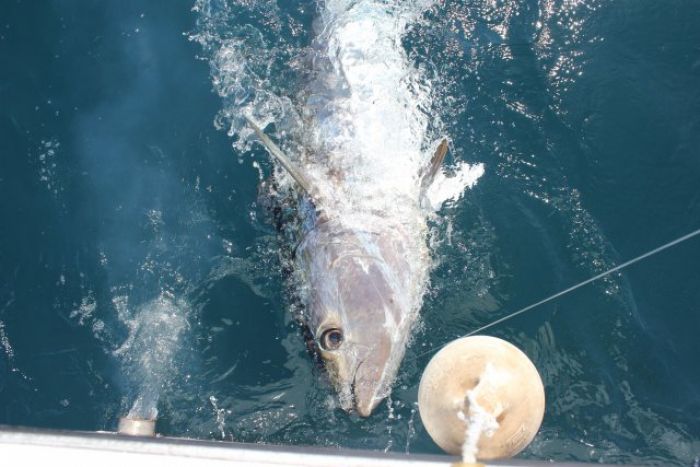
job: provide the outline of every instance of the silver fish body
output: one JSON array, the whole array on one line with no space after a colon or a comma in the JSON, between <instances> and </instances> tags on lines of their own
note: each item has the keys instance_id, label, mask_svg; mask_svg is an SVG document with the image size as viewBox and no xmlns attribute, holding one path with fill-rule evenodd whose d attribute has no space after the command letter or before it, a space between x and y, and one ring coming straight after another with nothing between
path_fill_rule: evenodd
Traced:
<instances>
[{"instance_id":1,"label":"silver fish body","mask_svg":"<svg viewBox=\"0 0 700 467\"><path fill-rule=\"evenodd\" d=\"M297 266L308 286L304 299L306 323L316 339L317 347L340 398L341 406L347 410L355 409L360 416L369 416L378 403L388 395L404 354L412 327L418 315L418 304L423 293L421 285L426 283L425 271L411 262L415 253L428 255L423 239L415 239L404 226L387 223L385 219L367 218L363 230L339 220L320 221L308 232L297 250Z\"/></svg>"},{"instance_id":2,"label":"silver fish body","mask_svg":"<svg viewBox=\"0 0 700 467\"><path fill-rule=\"evenodd\" d=\"M448 143L428 140L427 92L418 72L411 66L400 41L409 24L421 14L423 3L376 0L327 0L323 5L315 48L315 78L305 93L306 99L300 111L303 120L302 153L289 157L247 116L248 122L267 149L300 190L303 237L296 248L295 261L301 298L305 308L302 317L312 334L339 397L342 407L368 417L379 402L389 394L421 307L431 268L427 221L436 204L425 200L435 178L444 177L440 169Z\"/></svg>"}]
</instances>

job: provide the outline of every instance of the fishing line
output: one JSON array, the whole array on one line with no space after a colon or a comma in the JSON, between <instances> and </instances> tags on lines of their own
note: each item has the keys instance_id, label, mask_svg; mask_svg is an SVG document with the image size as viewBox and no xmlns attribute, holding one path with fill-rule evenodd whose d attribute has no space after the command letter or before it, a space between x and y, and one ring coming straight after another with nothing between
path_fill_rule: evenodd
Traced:
<instances>
[{"instance_id":1,"label":"fishing line","mask_svg":"<svg viewBox=\"0 0 700 467\"><path fill-rule=\"evenodd\" d=\"M700 228L694 231L675 239L647 252L603 272L586 280L565 289L548 297L487 324L459 337L467 337L483 331L506 321L575 290L608 275L621 270L640 261L694 237L700 235ZM418 357L437 351L446 345L445 344L435 349L429 351L418 355Z\"/></svg>"}]
</instances>

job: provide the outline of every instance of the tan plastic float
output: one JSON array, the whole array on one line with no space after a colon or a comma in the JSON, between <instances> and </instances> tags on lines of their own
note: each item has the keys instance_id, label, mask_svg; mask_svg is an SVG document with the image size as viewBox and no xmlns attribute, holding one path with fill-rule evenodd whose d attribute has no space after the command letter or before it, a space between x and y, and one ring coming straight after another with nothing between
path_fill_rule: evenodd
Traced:
<instances>
[{"instance_id":1,"label":"tan plastic float","mask_svg":"<svg viewBox=\"0 0 700 467\"><path fill-rule=\"evenodd\" d=\"M513 457L530 443L539 429L544 415L545 399L543 384L536 368L526 355L515 346L498 338L486 336L470 336L453 341L442 349L431 359L422 376L418 394L419 412L424 425L434 441L446 452L458 455L462 453L470 422L483 415L491 424L492 429L483 431L476 444L476 459L485 460Z\"/></svg>"}]
</instances>

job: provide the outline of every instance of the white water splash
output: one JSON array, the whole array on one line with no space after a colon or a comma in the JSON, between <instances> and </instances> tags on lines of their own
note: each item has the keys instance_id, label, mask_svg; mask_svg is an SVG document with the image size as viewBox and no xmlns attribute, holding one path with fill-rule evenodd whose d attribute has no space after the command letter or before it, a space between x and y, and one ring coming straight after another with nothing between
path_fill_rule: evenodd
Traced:
<instances>
[{"instance_id":1,"label":"white water splash","mask_svg":"<svg viewBox=\"0 0 700 467\"><path fill-rule=\"evenodd\" d=\"M80 306L76 309L72 310L69 315L69 318L78 320L78 324L82 326L87 322L93 322L94 318L94 313L97 307L97 304L93 293L90 291L87 295L82 298Z\"/></svg>"},{"instance_id":2,"label":"white water splash","mask_svg":"<svg viewBox=\"0 0 700 467\"><path fill-rule=\"evenodd\" d=\"M162 293L158 298L140 306L131 313L125 300L114 299L121 320L130 328L128 336L121 346L113 352L122 362L125 374L138 389L136 397L128 416L134 418L155 419L157 415L157 404L161 392L169 383L174 371L173 356L180 346L181 335L188 327L187 315L190 308L188 303L167 293Z\"/></svg>"},{"instance_id":3,"label":"white water splash","mask_svg":"<svg viewBox=\"0 0 700 467\"><path fill-rule=\"evenodd\" d=\"M232 412L223 408L219 406L219 400L215 396L211 395L209 398L209 401L212 407L216 421L216 425L219 432L220 439L225 439L226 435L226 414Z\"/></svg>"},{"instance_id":4,"label":"white water splash","mask_svg":"<svg viewBox=\"0 0 700 467\"><path fill-rule=\"evenodd\" d=\"M239 151L248 150L256 139L241 115L249 115L278 142L289 157L309 174L313 184L325 199L324 208L335 217L352 216L359 212L390 213L397 218L426 217L419 209L421 193L420 173L428 166L438 141L442 138L440 119L432 103L432 81L412 64L402 44L403 37L435 3L431 0L395 1L362 0L330 0L320 3L313 44L303 48L296 42L280 36L270 36L263 26L279 30L294 19L283 18L278 6L264 2L218 2L198 0L193 9L199 13L198 33L190 36L209 52L213 86L225 103L216 120L216 127L227 129ZM427 207L437 210L449 199L458 200L466 188L474 185L483 172L483 165L471 166L463 162L450 170L452 177L439 172L427 196ZM280 69L313 78L295 90L277 79L271 70ZM230 19L239 11L268 18L263 24L251 24L231 29ZM283 181L289 182L285 174L277 173Z\"/></svg>"},{"instance_id":5,"label":"white water splash","mask_svg":"<svg viewBox=\"0 0 700 467\"><path fill-rule=\"evenodd\" d=\"M5 330L5 324L0 320L0 345L4 351L8 361L12 362L14 358L14 351L11 344L9 339Z\"/></svg>"},{"instance_id":6,"label":"white water splash","mask_svg":"<svg viewBox=\"0 0 700 467\"><path fill-rule=\"evenodd\" d=\"M466 188L470 188L474 186L480 177L484 174L485 168L483 164L475 164L473 165L463 162L458 163L453 176L448 176L443 172L438 172L433 183L428 189L426 195L431 207L436 211L440 210L443 204L448 201L458 201L462 196Z\"/></svg>"},{"instance_id":7,"label":"white water splash","mask_svg":"<svg viewBox=\"0 0 700 467\"><path fill-rule=\"evenodd\" d=\"M39 183L44 186L61 208L65 209L65 205L63 202L62 196L65 191L62 174L63 171L60 164L61 160L61 143L55 138L42 139L36 149L35 163L37 167Z\"/></svg>"},{"instance_id":8,"label":"white water splash","mask_svg":"<svg viewBox=\"0 0 700 467\"><path fill-rule=\"evenodd\" d=\"M431 85L410 62L401 42L405 33L427 8L431 7L431 2L386 2L372 1L352 2L337 0L326 2L321 13L320 32L315 42L315 54L320 65L316 80L310 84L303 114L312 116L312 123L305 144L309 149L305 162L316 185L327 200L324 206L338 217L364 212L388 214L400 220L424 216L418 209L421 204L420 173L429 163L437 143L430 138ZM484 168L461 164L456 176L448 178L440 171L428 196L431 207L438 208L446 199L459 197L466 186L474 185Z\"/></svg>"}]
</instances>

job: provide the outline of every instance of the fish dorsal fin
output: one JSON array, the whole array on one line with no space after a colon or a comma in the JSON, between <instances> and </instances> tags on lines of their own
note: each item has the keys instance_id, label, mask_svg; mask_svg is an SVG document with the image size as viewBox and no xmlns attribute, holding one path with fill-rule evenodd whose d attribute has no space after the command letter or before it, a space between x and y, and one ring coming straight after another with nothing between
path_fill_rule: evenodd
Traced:
<instances>
[{"instance_id":1,"label":"fish dorsal fin","mask_svg":"<svg viewBox=\"0 0 700 467\"><path fill-rule=\"evenodd\" d=\"M272 156L274 157L307 194L313 198L312 186L306 174L299 170L283 152L248 116L244 116L250 126L255 132L261 142Z\"/></svg>"},{"instance_id":2,"label":"fish dorsal fin","mask_svg":"<svg viewBox=\"0 0 700 467\"><path fill-rule=\"evenodd\" d=\"M448 142L446 138L443 138L431 159L429 167L422 173L421 186L423 190L426 190L434 180L443 162L448 150Z\"/></svg>"}]
</instances>

